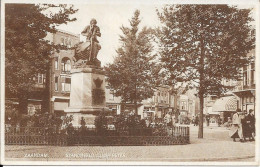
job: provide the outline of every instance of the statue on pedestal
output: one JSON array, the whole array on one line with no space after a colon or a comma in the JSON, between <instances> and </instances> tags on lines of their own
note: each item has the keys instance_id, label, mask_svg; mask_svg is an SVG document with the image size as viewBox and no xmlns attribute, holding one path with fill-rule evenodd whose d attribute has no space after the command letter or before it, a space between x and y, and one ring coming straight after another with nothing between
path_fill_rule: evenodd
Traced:
<instances>
[{"instance_id":1,"label":"statue on pedestal","mask_svg":"<svg viewBox=\"0 0 260 167\"><path fill-rule=\"evenodd\" d=\"M77 62L75 66L89 65L93 65L101 67L100 66L100 62L97 58L98 53L101 48L101 47L97 38L101 36L100 29L96 24L97 24L97 22L94 18L90 21L90 25L84 28L84 30L80 33L84 36L86 36L86 42L80 43L77 46L75 52L74 60L79 61L77 60L81 60L84 62Z\"/></svg>"},{"instance_id":2,"label":"statue on pedestal","mask_svg":"<svg viewBox=\"0 0 260 167\"><path fill-rule=\"evenodd\" d=\"M78 127L84 125L95 126L95 119L100 112L104 111L108 111L106 106L105 95L105 72L100 66L100 62L97 58L98 53L101 47L97 38L101 36L100 30L95 19L92 19L87 27L85 27L81 34L86 36L86 42L82 42L78 44L75 48L75 54L74 58L73 58L76 62L73 69L71 69L71 89L70 96L69 107L64 110L67 114L73 116L72 125Z\"/></svg>"}]
</instances>

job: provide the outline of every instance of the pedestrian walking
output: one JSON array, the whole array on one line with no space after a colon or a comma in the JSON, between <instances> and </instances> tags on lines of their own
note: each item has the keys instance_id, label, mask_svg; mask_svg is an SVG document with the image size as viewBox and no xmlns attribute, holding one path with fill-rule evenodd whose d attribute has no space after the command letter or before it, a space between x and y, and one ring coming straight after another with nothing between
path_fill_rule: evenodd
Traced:
<instances>
[{"instance_id":1,"label":"pedestrian walking","mask_svg":"<svg viewBox=\"0 0 260 167\"><path fill-rule=\"evenodd\" d=\"M195 127L195 117L193 115L192 119L192 123Z\"/></svg>"},{"instance_id":2,"label":"pedestrian walking","mask_svg":"<svg viewBox=\"0 0 260 167\"><path fill-rule=\"evenodd\" d=\"M197 116L196 114L195 121L195 126L198 126L199 120L198 114Z\"/></svg>"},{"instance_id":3,"label":"pedestrian walking","mask_svg":"<svg viewBox=\"0 0 260 167\"><path fill-rule=\"evenodd\" d=\"M249 133L251 133L251 138L248 140L253 141L256 139L254 139L255 135L255 117L253 111L255 111L251 109L250 108L249 113L246 118L246 119L248 126Z\"/></svg>"},{"instance_id":4,"label":"pedestrian walking","mask_svg":"<svg viewBox=\"0 0 260 167\"><path fill-rule=\"evenodd\" d=\"M220 116L218 116L217 123L218 123L218 127L220 127L222 122L222 118L221 120Z\"/></svg>"},{"instance_id":5,"label":"pedestrian walking","mask_svg":"<svg viewBox=\"0 0 260 167\"><path fill-rule=\"evenodd\" d=\"M232 126L230 130L230 137L233 138L234 143L236 140L234 139L239 138L240 138L240 142L244 142L243 137L242 127L241 120L241 116L239 116L239 113L241 113L241 110L239 109L237 109L235 114L233 115L232 120Z\"/></svg>"},{"instance_id":6,"label":"pedestrian walking","mask_svg":"<svg viewBox=\"0 0 260 167\"><path fill-rule=\"evenodd\" d=\"M67 128L68 140L68 145L72 145L73 141L74 132L74 128L72 124L73 123L70 123Z\"/></svg>"},{"instance_id":7,"label":"pedestrian walking","mask_svg":"<svg viewBox=\"0 0 260 167\"><path fill-rule=\"evenodd\" d=\"M175 126L175 121L176 123L175 119L175 115L173 113L172 118L172 125Z\"/></svg>"},{"instance_id":8,"label":"pedestrian walking","mask_svg":"<svg viewBox=\"0 0 260 167\"><path fill-rule=\"evenodd\" d=\"M243 111L240 117L241 117L241 118L242 131L244 140L245 142L247 137L250 138L251 138L251 133L247 119L247 116L246 111Z\"/></svg>"},{"instance_id":9,"label":"pedestrian walking","mask_svg":"<svg viewBox=\"0 0 260 167\"><path fill-rule=\"evenodd\" d=\"M178 123L181 124L182 124L181 114L179 114L178 119Z\"/></svg>"},{"instance_id":10,"label":"pedestrian walking","mask_svg":"<svg viewBox=\"0 0 260 167\"><path fill-rule=\"evenodd\" d=\"M210 118L209 114L207 114L206 117L207 126L209 126Z\"/></svg>"},{"instance_id":11,"label":"pedestrian walking","mask_svg":"<svg viewBox=\"0 0 260 167\"><path fill-rule=\"evenodd\" d=\"M167 113L164 118L164 122L165 121L167 126L171 126L171 115L168 113Z\"/></svg>"}]
</instances>

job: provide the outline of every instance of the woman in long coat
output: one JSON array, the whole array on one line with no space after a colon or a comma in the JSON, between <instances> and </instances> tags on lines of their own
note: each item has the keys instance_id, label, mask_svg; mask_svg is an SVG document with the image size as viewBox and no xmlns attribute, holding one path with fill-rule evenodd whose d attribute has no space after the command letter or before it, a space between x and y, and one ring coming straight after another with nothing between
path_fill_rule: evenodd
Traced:
<instances>
[{"instance_id":1,"label":"woman in long coat","mask_svg":"<svg viewBox=\"0 0 260 167\"><path fill-rule=\"evenodd\" d=\"M240 141L243 142L243 134L241 120L242 117L238 115L240 114L237 113L241 113L241 110L239 109L237 109L235 114L233 115L232 120L232 126L230 130L230 137L233 138L234 143L236 141L235 138L240 138Z\"/></svg>"}]
</instances>

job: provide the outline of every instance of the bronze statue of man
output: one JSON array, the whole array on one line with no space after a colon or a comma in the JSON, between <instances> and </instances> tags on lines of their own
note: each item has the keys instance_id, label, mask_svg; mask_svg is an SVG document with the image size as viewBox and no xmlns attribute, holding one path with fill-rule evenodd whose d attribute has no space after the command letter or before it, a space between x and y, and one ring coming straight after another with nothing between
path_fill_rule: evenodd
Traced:
<instances>
[{"instance_id":1,"label":"bronze statue of man","mask_svg":"<svg viewBox=\"0 0 260 167\"><path fill-rule=\"evenodd\" d=\"M86 42L79 44L78 48L76 50L76 54L82 55L82 53L84 57L87 57L88 61L95 61L96 58L98 53L101 48L101 47L98 40L96 38L101 36L100 29L96 24L97 24L97 21L94 19L93 18L90 22L90 23L91 24L84 28L84 30L80 33L84 36L86 36Z\"/></svg>"},{"instance_id":2,"label":"bronze statue of man","mask_svg":"<svg viewBox=\"0 0 260 167\"><path fill-rule=\"evenodd\" d=\"M86 36L86 39L89 40L93 39L93 41L99 43L98 39L97 41L97 36L99 37L101 36L100 29L96 24L97 24L97 21L94 19L93 18L90 22L90 25L86 26L82 32L80 33L85 36Z\"/></svg>"}]
</instances>

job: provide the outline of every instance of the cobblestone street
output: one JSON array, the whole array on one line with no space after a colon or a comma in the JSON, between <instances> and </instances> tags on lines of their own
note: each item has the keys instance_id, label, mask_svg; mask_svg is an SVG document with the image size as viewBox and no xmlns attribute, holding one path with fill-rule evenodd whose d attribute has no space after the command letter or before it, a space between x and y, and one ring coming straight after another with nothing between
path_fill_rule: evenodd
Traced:
<instances>
[{"instance_id":1,"label":"cobblestone street","mask_svg":"<svg viewBox=\"0 0 260 167\"><path fill-rule=\"evenodd\" d=\"M5 157L9 160L46 160L50 161L55 160L64 160L68 161L73 160L95 160L107 161L111 160L138 161L165 161L176 162L183 161L181 162L198 161L254 161L255 151L255 142L247 142L243 143L237 142L233 142L228 135L228 130L222 127L204 127L204 139L197 139L197 133L198 127L190 126L191 136L191 144L185 145L157 146L85 146L71 146L67 147L51 146L6 146Z\"/></svg>"}]
</instances>

